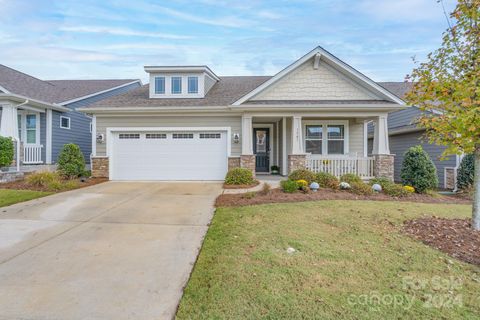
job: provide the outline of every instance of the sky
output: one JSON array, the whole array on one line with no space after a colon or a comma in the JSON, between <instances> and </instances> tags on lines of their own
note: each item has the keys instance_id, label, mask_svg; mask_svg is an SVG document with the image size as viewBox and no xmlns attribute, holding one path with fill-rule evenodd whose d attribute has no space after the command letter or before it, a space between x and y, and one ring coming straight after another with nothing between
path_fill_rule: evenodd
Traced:
<instances>
[{"instance_id":1,"label":"sky","mask_svg":"<svg viewBox=\"0 0 480 320\"><path fill-rule=\"evenodd\" d=\"M207 65L218 75L273 75L309 51L319 45L376 81L401 81L413 68L412 56L422 61L427 54L440 46L442 34L448 26L440 4L435 0L324 0L274 1L180 0L160 1L138 0L0 0L0 63L42 79L80 79L139 78L145 83L148 78L142 67L146 65ZM455 0L444 0L448 12L455 6Z\"/></svg>"}]
</instances>

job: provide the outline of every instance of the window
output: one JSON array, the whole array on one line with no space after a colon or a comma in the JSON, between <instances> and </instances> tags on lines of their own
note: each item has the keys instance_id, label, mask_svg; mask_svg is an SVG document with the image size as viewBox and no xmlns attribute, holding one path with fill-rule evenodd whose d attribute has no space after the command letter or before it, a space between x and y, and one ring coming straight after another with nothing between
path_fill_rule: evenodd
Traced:
<instances>
[{"instance_id":1,"label":"window","mask_svg":"<svg viewBox=\"0 0 480 320\"><path fill-rule=\"evenodd\" d=\"M318 154L322 154L322 148L323 142L322 144L323 134L323 126L321 125L307 125L306 127L305 142L305 150L307 153Z\"/></svg>"},{"instance_id":2,"label":"window","mask_svg":"<svg viewBox=\"0 0 480 320\"><path fill-rule=\"evenodd\" d=\"M165 94L165 77L155 77L155 94Z\"/></svg>"},{"instance_id":3,"label":"window","mask_svg":"<svg viewBox=\"0 0 480 320\"><path fill-rule=\"evenodd\" d=\"M328 149L328 154L344 154L344 125L328 125L327 127Z\"/></svg>"},{"instance_id":4,"label":"window","mask_svg":"<svg viewBox=\"0 0 480 320\"><path fill-rule=\"evenodd\" d=\"M21 120L22 118L20 114L17 115L18 127L18 138L19 138L21 142L22 140L22 122Z\"/></svg>"},{"instance_id":5,"label":"window","mask_svg":"<svg viewBox=\"0 0 480 320\"><path fill-rule=\"evenodd\" d=\"M70 118L68 117L60 116L60 127L66 129L70 129Z\"/></svg>"},{"instance_id":6,"label":"window","mask_svg":"<svg viewBox=\"0 0 480 320\"><path fill-rule=\"evenodd\" d=\"M198 93L198 77L188 77L188 93L190 94L194 94Z\"/></svg>"},{"instance_id":7,"label":"window","mask_svg":"<svg viewBox=\"0 0 480 320\"><path fill-rule=\"evenodd\" d=\"M29 144L35 144L37 139L36 135L37 131L37 116L35 115L29 114L31 115L26 115L26 143Z\"/></svg>"},{"instance_id":8,"label":"window","mask_svg":"<svg viewBox=\"0 0 480 320\"><path fill-rule=\"evenodd\" d=\"M219 133L200 133L200 139L219 139L221 138L221 134Z\"/></svg>"},{"instance_id":9,"label":"window","mask_svg":"<svg viewBox=\"0 0 480 320\"><path fill-rule=\"evenodd\" d=\"M173 133L172 138L175 139L193 139L193 133Z\"/></svg>"},{"instance_id":10,"label":"window","mask_svg":"<svg viewBox=\"0 0 480 320\"><path fill-rule=\"evenodd\" d=\"M146 134L146 139L166 139L167 135L164 133L149 133L151 134Z\"/></svg>"},{"instance_id":11,"label":"window","mask_svg":"<svg viewBox=\"0 0 480 320\"><path fill-rule=\"evenodd\" d=\"M182 78L180 77L172 77L171 80L171 93L174 94L181 94L182 92Z\"/></svg>"},{"instance_id":12,"label":"window","mask_svg":"<svg viewBox=\"0 0 480 320\"><path fill-rule=\"evenodd\" d=\"M140 134L136 133L132 133L130 134L119 134L119 139L138 139L140 138Z\"/></svg>"}]
</instances>

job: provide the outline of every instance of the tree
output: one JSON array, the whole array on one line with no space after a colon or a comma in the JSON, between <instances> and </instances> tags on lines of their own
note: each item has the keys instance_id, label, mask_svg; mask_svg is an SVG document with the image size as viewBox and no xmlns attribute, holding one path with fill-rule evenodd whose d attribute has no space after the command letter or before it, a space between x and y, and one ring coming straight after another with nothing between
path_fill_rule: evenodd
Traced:
<instances>
[{"instance_id":1,"label":"tree","mask_svg":"<svg viewBox=\"0 0 480 320\"><path fill-rule=\"evenodd\" d=\"M449 19L446 13L449 28L443 33L443 41L441 47L427 56L427 61L420 63L416 62L417 66L405 80L413 82L413 88L406 98L409 103L417 106L423 110L424 114L419 120L419 125L426 129L426 134L430 142L446 146L445 155L468 153L473 153L475 157L474 197L472 215L472 227L476 230L480 230L480 82L480 0L459 0Z\"/></svg>"}]
</instances>

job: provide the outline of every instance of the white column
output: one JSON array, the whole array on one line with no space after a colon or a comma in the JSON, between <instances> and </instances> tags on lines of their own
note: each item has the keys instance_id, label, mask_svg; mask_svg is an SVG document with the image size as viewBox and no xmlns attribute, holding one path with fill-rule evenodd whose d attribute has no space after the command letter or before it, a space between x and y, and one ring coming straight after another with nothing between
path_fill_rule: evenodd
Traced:
<instances>
[{"instance_id":1,"label":"white column","mask_svg":"<svg viewBox=\"0 0 480 320\"><path fill-rule=\"evenodd\" d=\"M373 146L373 154L388 155L390 154L388 128L387 115L384 115L376 117L375 122L375 126Z\"/></svg>"},{"instance_id":2,"label":"white column","mask_svg":"<svg viewBox=\"0 0 480 320\"><path fill-rule=\"evenodd\" d=\"M252 135L253 131L252 122L252 116L245 115L243 116L242 117L242 155L253 155L253 139Z\"/></svg>"},{"instance_id":3,"label":"white column","mask_svg":"<svg viewBox=\"0 0 480 320\"><path fill-rule=\"evenodd\" d=\"M92 133L91 131L92 139L91 141L92 145L92 157L95 157L96 155L96 143L97 145L96 138L96 115L93 115L92 120Z\"/></svg>"},{"instance_id":4,"label":"white column","mask_svg":"<svg viewBox=\"0 0 480 320\"><path fill-rule=\"evenodd\" d=\"M52 110L47 108L46 113L46 147L45 145L46 156L45 163L47 164L51 164L52 162L52 118L53 120L52 114Z\"/></svg>"},{"instance_id":5,"label":"white column","mask_svg":"<svg viewBox=\"0 0 480 320\"><path fill-rule=\"evenodd\" d=\"M302 133L302 125L301 127L302 117L300 116L293 116L292 121L292 154L296 155L297 154L304 154L303 142Z\"/></svg>"},{"instance_id":6,"label":"white column","mask_svg":"<svg viewBox=\"0 0 480 320\"><path fill-rule=\"evenodd\" d=\"M2 105L2 109L0 125L0 136L9 137L13 138L18 139L18 129L17 110L14 106L10 105Z\"/></svg>"}]
</instances>

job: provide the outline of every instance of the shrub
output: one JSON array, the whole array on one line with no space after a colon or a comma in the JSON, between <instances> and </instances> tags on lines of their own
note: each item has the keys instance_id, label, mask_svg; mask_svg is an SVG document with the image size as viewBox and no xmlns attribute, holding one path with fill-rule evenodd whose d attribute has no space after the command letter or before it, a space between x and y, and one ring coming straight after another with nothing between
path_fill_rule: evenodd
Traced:
<instances>
[{"instance_id":1,"label":"shrub","mask_svg":"<svg viewBox=\"0 0 480 320\"><path fill-rule=\"evenodd\" d=\"M409 193L413 193L415 192L415 188L411 186L407 186L409 185L402 187Z\"/></svg>"},{"instance_id":2,"label":"shrub","mask_svg":"<svg viewBox=\"0 0 480 320\"><path fill-rule=\"evenodd\" d=\"M262 189L258 192L262 195L268 195L270 193L271 189L271 188L270 184L266 183L264 183Z\"/></svg>"},{"instance_id":3,"label":"shrub","mask_svg":"<svg viewBox=\"0 0 480 320\"><path fill-rule=\"evenodd\" d=\"M8 137L4 137L0 136L0 167L2 167L9 166L12 162L14 158L14 145L12 139Z\"/></svg>"},{"instance_id":4,"label":"shrub","mask_svg":"<svg viewBox=\"0 0 480 320\"><path fill-rule=\"evenodd\" d=\"M316 174L311 171L306 169L299 169L295 170L287 177L291 180L296 180L294 181L301 180L305 180L309 184L314 181L315 181L316 176L314 175Z\"/></svg>"},{"instance_id":5,"label":"shrub","mask_svg":"<svg viewBox=\"0 0 480 320\"><path fill-rule=\"evenodd\" d=\"M384 189L386 185L394 183L392 181L385 177L380 177L378 178L374 178L369 181L369 184L373 186L374 184L378 184Z\"/></svg>"},{"instance_id":6,"label":"shrub","mask_svg":"<svg viewBox=\"0 0 480 320\"><path fill-rule=\"evenodd\" d=\"M349 174L345 174L340 177L340 181L342 182L346 182L350 184L355 183L363 183L362 179L358 176L358 175L350 173Z\"/></svg>"},{"instance_id":7,"label":"shrub","mask_svg":"<svg viewBox=\"0 0 480 320\"><path fill-rule=\"evenodd\" d=\"M284 192L289 193L293 193L297 191L298 189L298 185L296 181L292 180L284 180L282 181L281 182L281 187Z\"/></svg>"},{"instance_id":8,"label":"shrub","mask_svg":"<svg viewBox=\"0 0 480 320\"><path fill-rule=\"evenodd\" d=\"M253 177L252 171L246 168L234 168L230 170L227 173L225 180L225 184L230 185L250 185L255 183L255 179Z\"/></svg>"},{"instance_id":9,"label":"shrub","mask_svg":"<svg viewBox=\"0 0 480 320\"><path fill-rule=\"evenodd\" d=\"M315 182L316 181L321 186L319 187L334 189L338 189L339 187L339 180L333 175L329 173L325 172L320 172L316 174Z\"/></svg>"},{"instance_id":10,"label":"shrub","mask_svg":"<svg viewBox=\"0 0 480 320\"><path fill-rule=\"evenodd\" d=\"M457 179L457 187L462 190L468 189L473 185L474 177L474 154L469 154L464 157L461 162L458 170Z\"/></svg>"},{"instance_id":11,"label":"shrub","mask_svg":"<svg viewBox=\"0 0 480 320\"><path fill-rule=\"evenodd\" d=\"M58 169L61 174L69 178L78 177L85 172L85 162L84 157L78 145L74 144L65 144L62 149L58 158Z\"/></svg>"},{"instance_id":12,"label":"shrub","mask_svg":"<svg viewBox=\"0 0 480 320\"><path fill-rule=\"evenodd\" d=\"M362 195L372 195L373 193L371 186L363 182L353 182L351 183L350 184L351 187L350 192L351 192L355 194Z\"/></svg>"},{"instance_id":13,"label":"shrub","mask_svg":"<svg viewBox=\"0 0 480 320\"><path fill-rule=\"evenodd\" d=\"M423 149L419 144L418 146L412 147L405 153L401 171L401 177L403 184L413 186L418 193L424 193L428 190L437 188L438 184L438 179L435 165L434 164L427 153Z\"/></svg>"},{"instance_id":14,"label":"shrub","mask_svg":"<svg viewBox=\"0 0 480 320\"><path fill-rule=\"evenodd\" d=\"M386 184L383 188L383 192L388 195L394 197L403 197L408 196L410 192L406 189L402 185L393 183L388 183L390 184Z\"/></svg>"},{"instance_id":15,"label":"shrub","mask_svg":"<svg viewBox=\"0 0 480 320\"><path fill-rule=\"evenodd\" d=\"M27 184L37 187L47 187L57 182L60 182L60 178L58 174L54 172L50 172L47 171L43 172L39 172L33 173L27 176L26 179Z\"/></svg>"},{"instance_id":16,"label":"shrub","mask_svg":"<svg viewBox=\"0 0 480 320\"><path fill-rule=\"evenodd\" d=\"M309 183L307 181L300 179L302 180L297 180L296 182L299 189L303 189L304 187L308 187Z\"/></svg>"}]
</instances>

